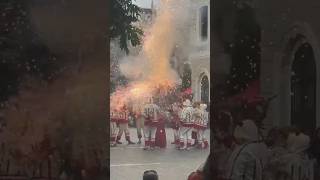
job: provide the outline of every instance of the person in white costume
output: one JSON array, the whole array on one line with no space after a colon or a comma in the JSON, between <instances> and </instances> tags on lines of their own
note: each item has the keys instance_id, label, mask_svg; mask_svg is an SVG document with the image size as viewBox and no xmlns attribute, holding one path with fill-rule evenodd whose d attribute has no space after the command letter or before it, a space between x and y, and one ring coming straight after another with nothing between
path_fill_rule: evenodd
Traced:
<instances>
[{"instance_id":1,"label":"person in white costume","mask_svg":"<svg viewBox=\"0 0 320 180\"><path fill-rule=\"evenodd\" d=\"M208 112L206 111L207 105L205 104L200 104L200 117L199 121L195 122L195 126L197 130L197 136L199 139L199 148L201 148L205 149L209 147L208 141L205 136L205 130L207 129L208 123Z\"/></svg>"},{"instance_id":2,"label":"person in white costume","mask_svg":"<svg viewBox=\"0 0 320 180\"><path fill-rule=\"evenodd\" d=\"M184 107L183 107L180 118L180 125L181 123L180 132L180 149L183 150L189 150L189 149L191 146L191 138L193 126L194 125L193 118L193 110L192 106L191 101L187 99L183 104Z\"/></svg>"},{"instance_id":3,"label":"person in white costume","mask_svg":"<svg viewBox=\"0 0 320 180\"><path fill-rule=\"evenodd\" d=\"M141 104L143 105L135 105L133 111L135 117L137 132L137 136L139 140L138 139L138 144L141 144L141 140L143 135L144 123L144 118L143 113L144 107L143 107L145 103Z\"/></svg>"},{"instance_id":4,"label":"person in white costume","mask_svg":"<svg viewBox=\"0 0 320 180\"><path fill-rule=\"evenodd\" d=\"M118 131L117 123L118 119L116 116L116 112L115 109L110 109L110 146L113 147L117 145L116 141L117 137Z\"/></svg>"},{"instance_id":5,"label":"person in white costume","mask_svg":"<svg viewBox=\"0 0 320 180\"><path fill-rule=\"evenodd\" d=\"M129 128L128 123L129 125L129 112L126 106L127 105L123 105L123 107L119 110L115 111L115 115L117 119L117 123L119 124L119 129L116 141L118 145L119 144L123 144L120 141L121 138L123 133L125 133L125 138L127 141L129 145L134 144L130 139L130 135Z\"/></svg>"},{"instance_id":6,"label":"person in white costume","mask_svg":"<svg viewBox=\"0 0 320 180\"><path fill-rule=\"evenodd\" d=\"M183 108L180 108L178 103L174 103L172 106L172 117L171 115L172 123L171 121L172 125L172 128L174 132L174 142L171 143L174 144L178 147L180 142L180 116L182 109Z\"/></svg>"},{"instance_id":7,"label":"person in white costume","mask_svg":"<svg viewBox=\"0 0 320 180\"><path fill-rule=\"evenodd\" d=\"M159 122L160 114L160 107L153 102L153 97L149 98L149 102L145 105L143 114L144 122L144 128L145 150L149 150L149 149L153 150L155 146L155 138L157 127Z\"/></svg>"}]
</instances>

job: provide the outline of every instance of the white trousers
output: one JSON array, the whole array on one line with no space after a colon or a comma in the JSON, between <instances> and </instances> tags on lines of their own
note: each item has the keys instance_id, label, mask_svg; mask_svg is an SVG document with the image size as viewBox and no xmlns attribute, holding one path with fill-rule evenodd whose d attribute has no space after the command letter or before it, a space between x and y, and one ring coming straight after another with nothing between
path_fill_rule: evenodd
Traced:
<instances>
[{"instance_id":1,"label":"white trousers","mask_svg":"<svg viewBox=\"0 0 320 180\"><path fill-rule=\"evenodd\" d=\"M155 146L155 137L157 128L152 126L145 125L144 128L144 134L145 142L145 146Z\"/></svg>"},{"instance_id":2,"label":"white trousers","mask_svg":"<svg viewBox=\"0 0 320 180\"><path fill-rule=\"evenodd\" d=\"M198 129L197 132L198 142L201 143L202 143L207 140L206 139L204 132L206 131L202 129Z\"/></svg>"},{"instance_id":3,"label":"white trousers","mask_svg":"<svg viewBox=\"0 0 320 180\"><path fill-rule=\"evenodd\" d=\"M180 138L180 128L178 129L173 129L174 133L174 141L177 142Z\"/></svg>"},{"instance_id":4,"label":"white trousers","mask_svg":"<svg viewBox=\"0 0 320 180\"><path fill-rule=\"evenodd\" d=\"M137 135L140 140L142 137L142 136L144 129L144 118L142 117L138 118L137 117L136 121Z\"/></svg>"},{"instance_id":5,"label":"white trousers","mask_svg":"<svg viewBox=\"0 0 320 180\"><path fill-rule=\"evenodd\" d=\"M120 123L119 126L119 131L118 135L117 140L120 140L124 131L125 134L126 139L128 139L130 135L128 127L128 123Z\"/></svg>"},{"instance_id":6,"label":"white trousers","mask_svg":"<svg viewBox=\"0 0 320 180\"><path fill-rule=\"evenodd\" d=\"M110 138L110 143L114 143L116 141L117 133L118 135L118 130L117 123L115 122L110 122L110 136L111 140Z\"/></svg>"},{"instance_id":7,"label":"white trousers","mask_svg":"<svg viewBox=\"0 0 320 180\"><path fill-rule=\"evenodd\" d=\"M198 129L197 132L198 142L201 148L207 148L209 147L209 143L206 137L205 138L205 133L206 129Z\"/></svg>"},{"instance_id":8,"label":"white trousers","mask_svg":"<svg viewBox=\"0 0 320 180\"><path fill-rule=\"evenodd\" d=\"M181 146L185 148L185 147L190 146L191 146L192 136L192 129L194 128L186 127L182 127L184 126L180 127L180 142Z\"/></svg>"}]
</instances>

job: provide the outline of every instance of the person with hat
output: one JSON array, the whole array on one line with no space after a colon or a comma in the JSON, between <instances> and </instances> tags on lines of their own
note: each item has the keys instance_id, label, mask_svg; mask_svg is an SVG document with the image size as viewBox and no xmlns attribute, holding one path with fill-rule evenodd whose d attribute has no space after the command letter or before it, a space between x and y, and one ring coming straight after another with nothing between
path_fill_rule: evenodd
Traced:
<instances>
[{"instance_id":1,"label":"person with hat","mask_svg":"<svg viewBox=\"0 0 320 180\"><path fill-rule=\"evenodd\" d=\"M119 131L117 137L117 141L116 139L117 144L122 144L122 142L120 142L120 140L124 131L125 134L125 137L129 145L132 144L136 144L130 140L130 133L128 128L129 118L128 120L129 114L129 112L126 106L127 105L123 105L121 109L120 110L115 112L116 114L117 121L119 125Z\"/></svg>"},{"instance_id":2,"label":"person with hat","mask_svg":"<svg viewBox=\"0 0 320 180\"><path fill-rule=\"evenodd\" d=\"M145 120L144 129L144 133L145 145L144 150L153 150L155 147L155 139L157 128L159 124L161 116L160 113L160 107L154 103L152 96L151 98L150 96L149 101L145 106L144 109L143 116Z\"/></svg>"},{"instance_id":3,"label":"person with hat","mask_svg":"<svg viewBox=\"0 0 320 180\"><path fill-rule=\"evenodd\" d=\"M198 131L199 127L197 126L200 122L201 120L201 116L202 112L200 108L200 106L201 102L194 102L193 105L193 114L192 119L193 117L193 123L194 123L191 135L191 138L194 139L194 144L191 145L194 146L198 146L199 144L199 138Z\"/></svg>"},{"instance_id":4,"label":"person with hat","mask_svg":"<svg viewBox=\"0 0 320 180\"><path fill-rule=\"evenodd\" d=\"M245 120L235 128L234 133L234 137L237 145L232 152L227 161L225 176L226 179L235 180L262 180L262 175L263 171L262 171L266 164L269 154L267 147L263 142L259 141L259 137L258 129L255 123L251 120Z\"/></svg>"},{"instance_id":5,"label":"person with hat","mask_svg":"<svg viewBox=\"0 0 320 180\"><path fill-rule=\"evenodd\" d=\"M179 145L180 139L179 128L180 130L180 114L182 110L182 109L179 105L178 103L174 103L172 106L171 113L171 121L172 127L174 134L174 140L171 144Z\"/></svg>"},{"instance_id":6,"label":"person with hat","mask_svg":"<svg viewBox=\"0 0 320 180\"><path fill-rule=\"evenodd\" d=\"M191 102L189 99L188 99L183 102L183 106L184 106L181 113L180 122L181 125L180 130L180 148L178 149L185 150L189 150L191 146L191 135L193 127L194 122L193 121L193 110Z\"/></svg>"},{"instance_id":7,"label":"person with hat","mask_svg":"<svg viewBox=\"0 0 320 180\"><path fill-rule=\"evenodd\" d=\"M111 147L115 147L117 145L116 141L118 132L117 122L118 120L116 114L116 110L114 109L110 109L110 145Z\"/></svg>"},{"instance_id":8,"label":"person with hat","mask_svg":"<svg viewBox=\"0 0 320 180\"><path fill-rule=\"evenodd\" d=\"M133 111L134 111L135 120L136 122L137 134L138 140L138 144L141 144L141 140L143 135L144 123L143 109L144 104L143 102L140 106L140 104L136 105Z\"/></svg>"},{"instance_id":9,"label":"person with hat","mask_svg":"<svg viewBox=\"0 0 320 180\"><path fill-rule=\"evenodd\" d=\"M206 138L204 133L207 128L208 124L208 112L206 111L207 105L205 104L200 104L200 118L195 123L195 127L197 130L197 136L199 140L199 143L198 148L205 149L207 149L209 146L208 140Z\"/></svg>"}]
</instances>

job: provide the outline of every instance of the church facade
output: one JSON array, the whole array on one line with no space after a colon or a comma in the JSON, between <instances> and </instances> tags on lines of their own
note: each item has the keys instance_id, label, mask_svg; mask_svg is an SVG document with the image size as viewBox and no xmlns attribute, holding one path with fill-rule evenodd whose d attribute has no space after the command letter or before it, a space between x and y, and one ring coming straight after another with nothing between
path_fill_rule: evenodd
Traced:
<instances>
[{"instance_id":1,"label":"church facade","mask_svg":"<svg viewBox=\"0 0 320 180\"><path fill-rule=\"evenodd\" d=\"M192 1L195 5L193 7L194 18L192 19L195 25L191 32L192 34L190 35L192 44L191 45L192 47L189 55L188 56L188 62L191 68L192 75L191 78L191 84L193 92L194 100L196 101L200 101L204 102L208 104L210 101L210 6L209 1L196 1L194 0Z\"/></svg>"},{"instance_id":2,"label":"church facade","mask_svg":"<svg viewBox=\"0 0 320 180\"><path fill-rule=\"evenodd\" d=\"M173 53L172 62L173 67L179 74L181 78L186 71L190 71L190 82L189 84L193 94L193 101L201 101L205 103L209 104L210 100L210 5L209 0L190 0L190 8L189 12L191 12L190 18L189 22L185 26L186 30L185 30L188 46L188 48L182 47L176 47Z\"/></svg>"},{"instance_id":3,"label":"church facade","mask_svg":"<svg viewBox=\"0 0 320 180\"><path fill-rule=\"evenodd\" d=\"M215 58L224 57L225 63L229 62L230 56L224 47L227 47L235 33L234 27L238 19L237 13L243 6L248 7L255 19L259 28L259 34L260 40L259 45L261 50L260 55L259 76L261 93L264 97L277 96L271 103L265 123L268 127L275 126L295 126L304 130L310 130L320 126L320 48L319 44L320 38L320 25L317 20L318 10L320 6L320 2L316 1L306 3L298 0L288 1L281 1L271 0L267 1L255 0L241 0L235 1L227 0L225 1L216 1L213 24L214 27L213 32L214 39L213 44L215 53L213 57L213 65L218 63ZM223 74L228 75L227 70ZM219 93L219 90L214 91Z\"/></svg>"}]
</instances>

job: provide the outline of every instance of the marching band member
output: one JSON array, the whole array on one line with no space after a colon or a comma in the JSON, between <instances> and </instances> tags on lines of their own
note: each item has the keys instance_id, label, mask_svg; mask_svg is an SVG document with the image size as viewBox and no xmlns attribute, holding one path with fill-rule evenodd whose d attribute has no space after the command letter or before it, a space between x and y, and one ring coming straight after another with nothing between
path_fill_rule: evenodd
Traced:
<instances>
[{"instance_id":1,"label":"marching band member","mask_svg":"<svg viewBox=\"0 0 320 180\"><path fill-rule=\"evenodd\" d=\"M198 104L194 110L194 116L193 114L194 120L194 129L196 130L197 134L198 141L199 141L198 146L199 148L203 148L205 149L209 147L208 142L206 138L205 137L204 133L207 127L208 121L208 114L206 111L206 104Z\"/></svg>"},{"instance_id":2,"label":"marching band member","mask_svg":"<svg viewBox=\"0 0 320 180\"><path fill-rule=\"evenodd\" d=\"M194 144L191 146L195 146L199 145L199 139L200 141L198 133L199 129L199 124L201 124L202 112L200 108L200 102L194 102L193 107L193 116L192 114L193 121L194 125L193 123L192 135L192 139L194 139Z\"/></svg>"},{"instance_id":3,"label":"marching band member","mask_svg":"<svg viewBox=\"0 0 320 180\"><path fill-rule=\"evenodd\" d=\"M116 113L114 109L110 109L110 131L111 135L110 140L110 146L112 147L116 146L117 142L116 144L117 132L118 134L117 122Z\"/></svg>"},{"instance_id":4,"label":"marching band member","mask_svg":"<svg viewBox=\"0 0 320 180\"><path fill-rule=\"evenodd\" d=\"M183 150L189 150L189 149L191 145L191 136L193 125L193 117L192 119L193 110L192 105L189 99L187 99L183 104L184 107L181 114L180 120L181 124L180 133L180 149Z\"/></svg>"},{"instance_id":5,"label":"marching band member","mask_svg":"<svg viewBox=\"0 0 320 180\"><path fill-rule=\"evenodd\" d=\"M142 134L144 132L142 132L144 128L144 122L143 109L140 105L139 108L138 106L136 110L135 108L135 116L136 124L137 132L137 136L139 140L138 139L138 144L141 144Z\"/></svg>"},{"instance_id":6,"label":"marching band member","mask_svg":"<svg viewBox=\"0 0 320 180\"><path fill-rule=\"evenodd\" d=\"M174 142L173 140L172 144L176 144L178 147L180 140L179 126L180 122L180 115L182 110L177 103L174 103L172 106L172 128L174 132Z\"/></svg>"},{"instance_id":7,"label":"marching band member","mask_svg":"<svg viewBox=\"0 0 320 180\"><path fill-rule=\"evenodd\" d=\"M144 115L145 122L144 126L145 128L144 130L145 146L144 150L149 150L149 149L153 150L155 146L155 138L157 127L159 122L160 114L160 107L153 102L153 97L149 98L149 101L144 108L143 117Z\"/></svg>"},{"instance_id":8,"label":"marching band member","mask_svg":"<svg viewBox=\"0 0 320 180\"><path fill-rule=\"evenodd\" d=\"M200 124L199 128L198 135L200 142L200 146L205 149L209 147L209 145L208 141L205 136L205 133L204 135L206 128L207 130L209 118L208 117L208 112L206 111L207 107L207 105L206 104L202 104L200 105L201 115L201 120L199 126Z\"/></svg>"},{"instance_id":9,"label":"marching band member","mask_svg":"<svg viewBox=\"0 0 320 180\"><path fill-rule=\"evenodd\" d=\"M117 144L123 144L120 141L121 137L124 131L125 133L126 140L127 140L129 145L131 144L135 144L130 139L130 135L128 127L129 119L128 121L129 111L128 112L127 107L124 105L121 110L117 112L117 116L119 127L119 132L117 138Z\"/></svg>"}]
</instances>

